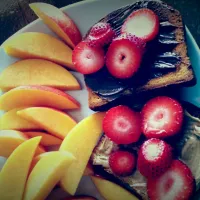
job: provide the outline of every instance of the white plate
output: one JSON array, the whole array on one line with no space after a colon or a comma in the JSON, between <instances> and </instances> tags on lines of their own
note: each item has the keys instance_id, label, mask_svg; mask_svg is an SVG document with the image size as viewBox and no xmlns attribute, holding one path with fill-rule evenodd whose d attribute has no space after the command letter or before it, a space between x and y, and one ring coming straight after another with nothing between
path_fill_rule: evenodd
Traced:
<instances>
[{"instance_id":1,"label":"white plate","mask_svg":"<svg viewBox=\"0 0 200 200\"><path fill-rule=\"evenodd\" d=\"M89 0L78 3L62 8L62 10L68 14L75 22L79 28L83 36L91 26L107 14L119 8L128 4L136 2L136 0ZM85 117L91 114L92 112L88 107L87 99L88 95L84 83L83 76L77 73L75 74L81 83L83 87L83 91L74 91L68 92L73 96L80 101L82 106L81 111L72 112L70 113L73 117L79 121ZM193 67L195 68L195 72L199 72L200 68L198 67L200 63L200 53L198 47L188 29L187 32L187 36L189 44L189 49L192 54L190 54L192 61ZM95 197L99 200L104 200L100 196L92 183L89 178L84 177L81 182L78 190L76 194L86 195L90 195ZM19 31L15 34L26 32L41 32L56 36L41 20L36 20ZM19 59L17 59L9 56L5 54L2 48L0 48L0 59L1 63L0 68L0 72L5 68ZM62 197L66 197L66 194L59 189L55 189L50 195L49 200L54 200L52 199L58 200ZM191 92L189 91L197 88L193 87L188 90L183 89L183 97L188 100L187 94L185 97L184 94ZM193 101L190 94L189 100L197 105L199 104ZM4 160L0 160L0 169Z\"/></svg>"}]
</instances>

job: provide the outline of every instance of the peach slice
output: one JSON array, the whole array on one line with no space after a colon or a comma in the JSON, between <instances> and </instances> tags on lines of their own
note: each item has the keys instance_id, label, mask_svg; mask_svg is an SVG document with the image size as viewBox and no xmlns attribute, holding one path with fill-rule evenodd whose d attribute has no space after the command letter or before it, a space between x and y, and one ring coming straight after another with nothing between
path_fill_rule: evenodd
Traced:
<instances>
[{"instance_id":1,"label":"peach slice","mask_svg":"<svg viewBox=\"0 0 200 200\"><path fill-rule=\"evenodd\" d=\"M88 163L89 159L96 144L103 131L102 128L102 123L105 113L96 113L84 119L75 126L65 138L60 147L60 151L67 151L72 153L76 158L77 159L66 171L60 183L61 187L67 192L72 195L74 195L77 189L79 183L84 173L84 171Z\"/></svg>"},{"instance_id":2,"label":"peach slice","mask_svg":"<svg viewBox=\"0 0 200 200\"><path fill-rule=\"evenodd\" d=\"M26 33L21 33L13 36L3 43L2 46L7 54L15 57L25 59L36 58L48 60L65 66L71 69L75 69L73 64L72 61L72 50L66 45L63 42L52 36L44 33L30 32L24 32Z\"/></svg>"},{"instance_id":3,"label":"peach slice","mask_svg":"<svg viewBox=\"0 0 200 200\"><path fill-rule=\"evenodd\" d=\"M21 130L19 131L28 130L42 130L42 128L35 124L24 119L17 115L17 111L27 108L28 107L23 107L19 108L13 109L9 111L2 115L2 117L0 119L0 130L11 130L9 129L16 130Z\"/></svg>"},{"instance_id":4,"label":"peach slice","mask_svg":"<svg viewBox=\"0 0 200 200\"><path fill-rule=\"evenodd\" d=\"M107 180L103 179L99 177L91 176L92 180L99 192L102 196L104 198L107 200L112 200L110 199L119 200L123 200L121 199L130 200L139 200L139 199L129 192L123 188L116 184Z\"/></svg>"},{"instance_id":5,"label":"peach slice","mask_svg":"<svg viewBox=\"0 0 200 200\"><path fill-rule=\"evenodd\" d=\"M22 107L43 106L51 107L64 110L65 109L78 109L80 106L79 102L76 100L71 96L61 91L54 88L43 86L21 86L16 88L9 91L1 96L0 97L0 109L3 110L7 111L16 108Z\"/></svg>"},{"instance_id":6,"label":"peach slice","mask_svg":"<svg viewBox=\"0 0 200 200\"><path fill-rule=\"evenodd\" d=\"M22 110L17 112L18 115L23 118L37 124L42 127L45 130L53 135L54 135L60 138L60 139L64 139L71 129L76 126L77 123L68 115L66 113L53 109L45 107L33 107L31 108L24 109Z\"/></svg>"},{"instance_id":7,"label":"peach slice","mask_svg":"<svg viewBox=\"0 0 200 200\"><path fill-rule=\"evenodd\" d=\"M42 137L37 137L32 139L28 140L22 144L17 148L15 150L10 156L7 160L1 171L0 178L0 199L3 200L19 200L23 199L23 195L28 175L29 170L33 157Z\"/></svg>"},{"instance_id":8,"label":"peach slice","mask_svg":"<svg viewBox=\"0 0 200 200\"><path fill-rule=\"evenodd\" d=\"M49 4L43 3L34 3L30 4L31 9L35 12L36 15L42 19L44 23L70 46L73 48L80 42L82 38L79 30L73 21L67 14L63 12L59 9Z\"/></svg>"},{"instance_id":9,"label":"peach slice","mask_svg":"<svg viewBox=\"0 0 200 200\"><path fill-rule=\"evenodd\" d=\"M25 60L22 60L14 63L3 70L0 75L0 87L3 91L7 91L14 88L19 86L30 85L39 85L48 86L63 90L79 90L80 86L78 82L74 76L67 70L59 65L49 61L40 59L29 59Z\"/></svg>"},{"instance_id":10,"label":"peach slice","mask_svg":"<svg viewBox=\"0 0 200 200\"><path fill-rule=\"evenodd\" d=\"M10 156L16 148L27 140L28 140L28 137L23 133L19 131L9 130L3 130L5 131L0 131L0 156L5 157L7 157L6 158ZM36 156L41 154L45 152L44 148L43 147L39 145L37 149L36 150Z\"/></svg>"},{"instance_id":11,"label":"peach slice","mask_svg":"<svg viewBox=\"0 0 200 200\"><path fill-rule=\"evenodd\" d=\"M41 141L41 145L45 146L49 147L47 146L60 145L62 142L62 140L52 135L42 132L24 132L25 135L31 138L35 137L40 136L42 137Z\"/></svg>"},{"instance_id":12,"label":"peach slice","mask_svg":"<svg viewBox=\"0 0 200 200\"><path fill-rule=\"evenodd\" d=\"M63 175L64 173L75 159L75 158L71 153L65 152L51 152L51 154L49 154L41 158L35 166L31 172L27 181L27 185L26 186L24 196L24 200L41 200L45 199L54 187L59 181Z\"/></svg>"}]
</instances>

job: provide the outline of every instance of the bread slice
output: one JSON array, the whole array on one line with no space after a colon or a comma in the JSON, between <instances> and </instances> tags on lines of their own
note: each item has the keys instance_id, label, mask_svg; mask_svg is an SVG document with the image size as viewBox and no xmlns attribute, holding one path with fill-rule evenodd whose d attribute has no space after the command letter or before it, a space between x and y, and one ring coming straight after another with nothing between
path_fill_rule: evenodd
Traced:
<instances>
[{"instance_id":1,"label":"bread slice","mask_svg":"<svg viewBox=\"0 0 200 200\"><path fill-rule=\"evenodd\" d=\"M140 94L147 91L183 83L194 83L195 78L187 52L185 33L185 27L180 12L163 2L155 0L146 0L140 1L119 9L109 14L101 20L109 23L119 36L121 27L127 17L134 11L141 8L148 8L154 11L159 16L160 24L160 29L158 37L147 45L147 49L140 71L130 80L121 81L112 77L106 69L106 67L101 71L94 74L85 76L85 80L89 93L89 107L94 110L105 110L116 101L120 101L121 98L129 96Z\"/></svg>"},{"instance_id":2,"label":"bread slice","mask_svg":"<svg viewBox=\"0 0 200 200\"><path fill-rule=\"evenodd\" d=\"M109 157L111 153L116 151L119 149L127 150L134 153L136 156L140 147L145 140L143 136L137 143L128 145L118 145L111 141L107 136L103 135L95 148L91 157L91 162L94 169L95 174L99 175L116 183L120 185L128 190L138 197L139 199L148 200L146 180L139 172L137 169L132 175L124 177L119 177L114 174L109 166ZM200 190L200 159L197 159L199 154L200 146L200 132L198 128L196 128L200 126L200 109L190 103L184 102L183 106L185 110L185 117L184 126L182 132L177 136L172 139L168 139L167 142L172 145L175 157L182 160L191 170L195 179L196 183L196 191Z\"/></svg>"}]
</instances>

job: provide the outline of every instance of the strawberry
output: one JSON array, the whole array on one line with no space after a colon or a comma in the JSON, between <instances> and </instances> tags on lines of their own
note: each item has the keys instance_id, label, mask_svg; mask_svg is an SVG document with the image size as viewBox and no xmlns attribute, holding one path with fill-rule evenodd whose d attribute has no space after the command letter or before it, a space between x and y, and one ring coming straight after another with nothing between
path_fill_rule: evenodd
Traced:
<instances>
[{"instance_id":1,"label":"strawberry","mask_svg":"<svg viewBox=\"0 0 200 200\"><path fill-rule=\"evenodd\" d=\"M103 46L111 42L115 35L115 33L112 29L109 23L99 22L92 27L88 36L86 39L87 42L92 46Z\"/></svg>"},{"instance_id":2,"label":"strawberry","mask_svg":"<svg viewBox=\"0 0 200 200\"><path fill-rule=\"evenodd\" d=\"M135 155L127 151L117 151L113 153L112 153L109 158L109 163L110 167L114 174L118 175L119 176L127 176L132 174L134 169L135 169L136 165L136 159Z\"/></svg>"},{"instance_id":3,"label":"strawberry","mask_svg":"<svg viewBox=\"0 0 200 200\"><path fill-rule=\"evenodd\" d=\"M123 25L121 31L121 33L130 33L142 39L147 42L153 40L157 35L159 31L159 19L157 15L151 10L146 8L142 8L133 12L126 20Z\"/></svg>"},{"instance_id":4,"label":"strawberry","mask_svg":"<svg viewBox=\"0 0 200 200\"><path fill-rule=\"evenodd\" d=\"M77 45L73 51L72 60L77 71L83 74L89 74L94 73L101 69L104 65L104 50L101 48L95 48L88 45L87 42L82 41Z\"/></svg>"},{"instance_id":5,"label":"strawberry","mask_svg":"<svg viewBox=\"0 0 200 200\"><path fill-rule=\"evenodd\" d=\"M191 199L195 187L195 183L191 170L182 162L178 160L174 160L172 163L170 168L163 174L159 177L155 179L149 179L147 182L147 189L149 197L152 200L187 200Z\"/></svg>"},{"instance_id":6,"label":"strawberry","mask_svg":"<svg viewBox=\"0 0 200 200\"><path fill-rule=\"evenodd\" d=\"M146 44L143 40L137 37L136 36L129 33L130 34L124 33L120 35L113 40L116 40L127 39L134 43L135 46L136 44L136 46L142 53L143 54L145 52Z\"/></svg>"},{"instance_id":7,"label":"strawberry","mask_svg":"<svg viewBox=\"0 0 200 200\"><path fill-rule=\"evenodd\" d=\"M115 77L120 79L124 79L132 77L138 70L140 66L142 59L142 54L141 52L135 44L128 39L119 39L113 41L108 49L108 51L106 57L106 65L108 69L109 72Z\"/></svg>"},{"instance_id":8,"label":"strawberry","mask_svg":"<svg viewBox=\"0 0 200 200\"><path fill-rule=\"evenodd\" d=\"M169 97L164 96L160 96L152 99L146 103L146 104L143 108L141 113L142 117L142 130L146 137L149 138L164 138L175 135L176 134L180 131L183 123L183 109L179 102Z\"/></svg>"},{"instance_id":9,"label":"strawberry","mask_svg":"<svg viewBox=\"0 0 200 200\"><path fill-rule=\"evenodd\" d=\"M154 178L159 176L165 172L170 166L172 161L172 149L170 145L163 141L158 139L153 138L144 142L139 151L138 156L138 169L142 175L146 177L147 178Z\"/></svg>"},{"instance_id":10,"label":"strawberry","mask_svg":"<svg viewBox=\"0 0 200 200\"><path fill-rule=\"evenodd\" d=\"M118 144L129 144L138 141L141 135L141 121L140 114L130 109L129 107L120 105L122 106L112 107L106 114L103 121L103 129L105 134L114 142Z\"/></svg>"}]
</instances>

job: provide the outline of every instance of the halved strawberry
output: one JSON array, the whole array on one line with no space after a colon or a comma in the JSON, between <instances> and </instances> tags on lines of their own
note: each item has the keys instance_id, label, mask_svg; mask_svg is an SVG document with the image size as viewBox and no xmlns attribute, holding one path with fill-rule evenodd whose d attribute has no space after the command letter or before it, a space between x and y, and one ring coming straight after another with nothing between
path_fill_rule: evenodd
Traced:
<instances>
[{"instance_id":1,"label":"halved strawberry","mask_svg":"<svg viewBox=\"0 0 200 200\"><path fill-rule=\"evenodd\" d=\"M139 151L138 158L138 169L142 175L146 177L147 178L154 178L159 176L165 172L170 166L172 161L172 149L170 145L163 141L158 139L153 138L148 140L141 146L141 147Z\"/></svg>"},{"instance_id":2,"label":"halved strawberry","mask_svg":"<svg viewBox=\"0 0 200 200\"><path fill-rule=\"evenodd\" d=\"M140 66L142 59L142 53L135 44L128 39L122 39L118 40L114 40L111 44L108 50L106 57L106 65L108 69L109 72L115 77L120 79L124 79L132 77L138 70Z\"/></svg>"},{"instance_id":3,"label":"halved strawberry","mask_svg":"<svg viewBox=\"0 0 200 200\"><path fill-rule=\"evenodd\" d=\"M123 25L121 31L121 33L130 33L142 39L147 42L153 40L157 35L159 31L159 19L157 15L151 10L146 8L142 8L133 12L126 20Z\"/></svg>"},{"instance_id":4,"label":"halved strawberry","mask_svg":"<svg viewBox=\"0 0 200 200\"><path fill-rule=\"evenodd\" d=\"M99 22L92 27L88 36L86 39L87 42L92 46L103 46L111 42L115 35L115 33L112 29L109 23Z\"/></svg>"},{"instance_id":5,"label":"halved strawberry","mask_svg":"<svg viewBox=\"0 0 200 200\"><path fill-rule=\"evenodd\" d=\"M89 46L87 42L83 41L82 41L75 47L73 51L72 60L77 71L83 74L89 74L94 73L101 69L104 65L104 50L101 48L96 48Z\"/></svg>"},{"instance_id":6,"label":"halved strawberry","mask_svg":"<svg viewBox=\"0 0 200 200\"><path fill-rule=\"evenodd\" d=\"M143 40L137 37L136 36L129 33L127 34L128 33L124 33L120 35L113 40L116 40L127 39L131 41L142 53L143 54L145 52L146 44Z\"/></svg>"},{"instance_id":7,"label":"halved strawberry","mask_svg":"<svg viewBox=\"0 0 200 200\"><path fill-rule=\"evenodd\" d=\"M170 168L163 174L159 177L155 179L149 179L147 183L147 189L149 197L152 200L187 200L191 199L193 192L194 192L195 184L194 178L190 169L182 162L178 160L174 160L172 163Z\"/></svg>"},{"instance_id":8,"label":"halved strawberry","mask_svg":"<svg viewBox=\"0 0 200 200\"><path fill-rule=\"evenodd\" d=\"M120 105L122 106L112 107L106 114L103 121L103 129L105 134L114 142L118 144L129 144L138 141L141 135L141 122L140 113L138 113L130 109L129 107Z\"/></svg>"},{"instance_id":9,"label":"halved strawberry","mask_svg":"<svg viewBox=\"0 0 200 200\"><path fill-rule=\"evenodd\" d=\"M169 97L164 96L160 96L152 99L146 103L146 104L143 108L141 113L142 115L142 130L146 137L149 138L165 138L177 134L181 129L183 121L183 109L179 102Z\"/></svg>"},{"instance_id":10,"label":"halved strawberry","mask_svg":"<svg viewBox=\"0 0 200 200\"><path fill-rule=\"evenodd\" d=\"M119 176L127 176L132 174L134 169L135 169L136 165L136 158L134 154L127 151L117 151L113 153L112 153L109 158L109 163L111 170L112 168L113 173Z\"/></svg>"}]
</instances>

